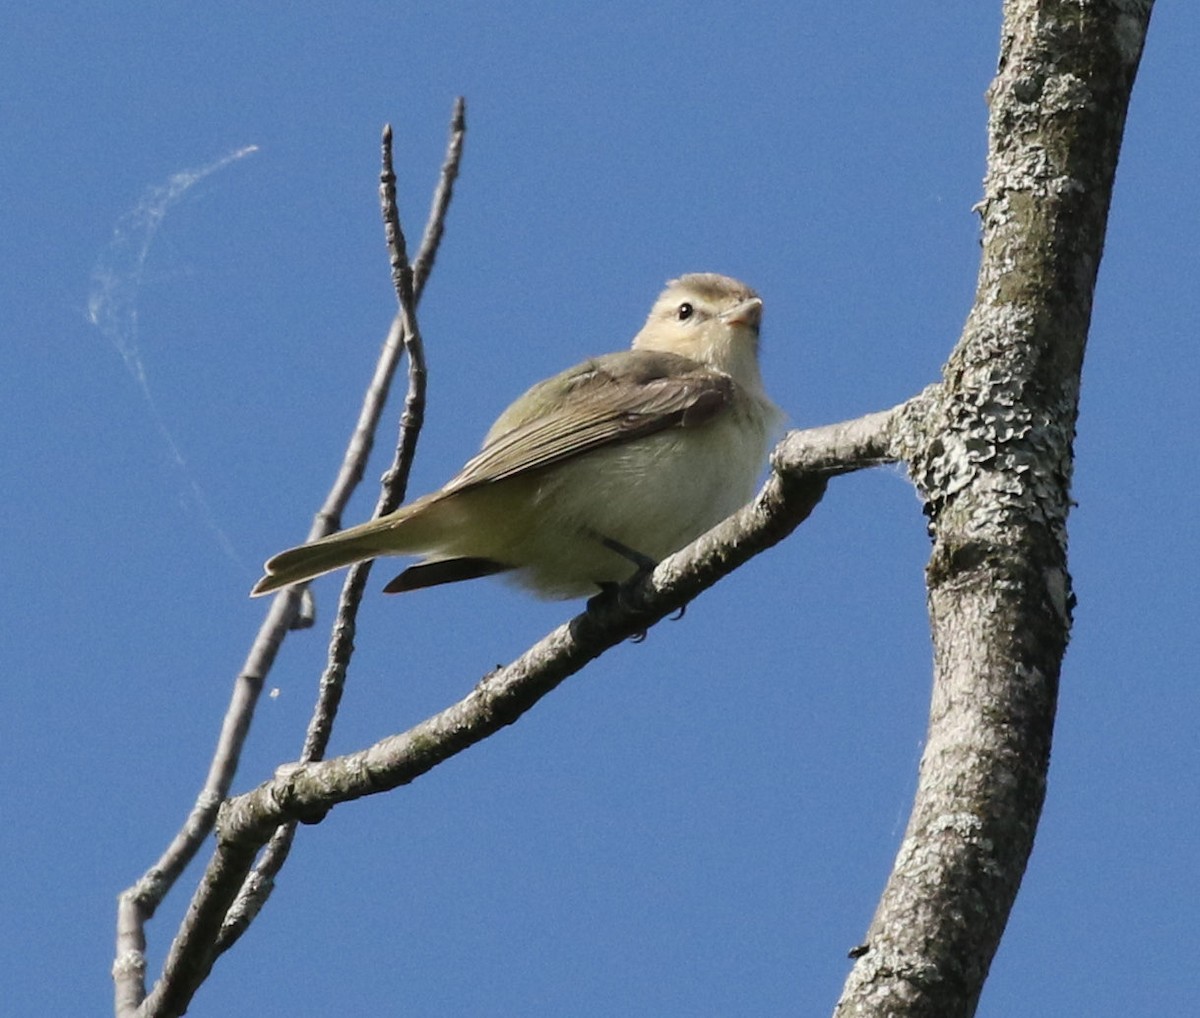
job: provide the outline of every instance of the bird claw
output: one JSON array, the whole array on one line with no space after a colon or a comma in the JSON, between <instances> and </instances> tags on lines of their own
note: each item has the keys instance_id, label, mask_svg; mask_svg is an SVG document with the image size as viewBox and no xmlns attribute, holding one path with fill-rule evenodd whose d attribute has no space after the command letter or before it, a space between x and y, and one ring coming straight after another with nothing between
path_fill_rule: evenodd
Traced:
<instances>
[{"instance_id":1,"label":"bird claw","mask_svg":"<svg viewBox=\"0 0 1200 1018\"><path fill-rule=\"evenodd\" d=\"M635 576L632 580L624 584L608 581L597 581L601 591L586 601L588 611L601 610L605 605L614 603L619 609L629 611L636 610L636 605L626 598L625 592L640 580L641 576ZM643 643L649 632L644 629L633 633L629 638L632 643Z\"/></svg>"}]
</instances>

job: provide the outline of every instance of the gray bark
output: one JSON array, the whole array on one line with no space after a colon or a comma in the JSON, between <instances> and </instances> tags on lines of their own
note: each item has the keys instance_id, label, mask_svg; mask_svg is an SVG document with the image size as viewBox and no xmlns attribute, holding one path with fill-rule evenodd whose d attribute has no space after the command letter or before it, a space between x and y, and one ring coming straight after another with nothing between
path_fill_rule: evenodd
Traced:
<instances>
[{"instance_id":1,"label":"gray bark","mask_svg":"<svg viewBox=\"0 0 1200 1018\"><path fill-rule=\"evenodd\" d=\"M889 881L835 1013L839 1016L967 1016L973 1014L1029 857L1044 797L1060 669L1069 634L1074 599L1067 567L1067 518L1080 374L1121 137L1152 3L1012 0L1006 4L998 72L989 90L989 154L982 213L983 253L975 301L964 331L925 407L912 417L905 458L924 500L934 544L926 578L934 649L934 684L928 733L913 811Z\"/></svg>"}]
</instances>

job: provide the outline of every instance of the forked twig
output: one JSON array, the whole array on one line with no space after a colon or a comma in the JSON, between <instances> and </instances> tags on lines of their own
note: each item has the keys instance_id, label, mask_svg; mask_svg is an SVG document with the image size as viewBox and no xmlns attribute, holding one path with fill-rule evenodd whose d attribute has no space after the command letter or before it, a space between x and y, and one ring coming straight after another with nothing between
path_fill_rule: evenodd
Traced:
<instances>
[{"instance_id":1,"label":"forked twig","mask_svg":"<svg viewBox=\"0 0 1200 1018\"><path fill-rule=\"evenodd\" d=\"M444 231L444 220L461 158L466 109L461 98L456 101L450 139L430 217L415 266L409 267L404 234L399 220L392 155L392 133L390 125L385 126L382 144L381 207L399 311L388 338L388 344L402 341L408 356L408 386L395 456L383 479L374 517L382 516L402 503L424 416L426 375L424 349L415 309ZM327 665L319 684L318 695L299 760L306 763L322 759L332 730L353 645L357 611L371 566L369 561L351 568L341 591L331 637ZM274 878L285 862L297 829L294 821L277 828L228 912L216 945L218 955L232 946L249 925L271 893Z\"/></svg>"},{"instance_id":2,"label":"forked twig","mask_svg":"<svg viewBox=\"0 0 1200 1018\"><path fill-rule=\"evenodd\" d=\"M275 596L237 678L206 780L185 822L162 856L118 899L117 940L113 971L116 1015L132 1015L145 1003L145 925L212 830L220 804L228 794L263 685L287 632L313 623L308 591L290 588ZM308 541L337 529L346 503L362 476L400 354L407 348L413 365L412 337L420 338L415 323L415 307L435 260L460 162L465 128L465 103L460 97L453 108L450 140L416 266L408 272L407 301L389 331L337 477L310 530ZM287 855L291 832L280 835L276 851L260 866L237 899L237 914L228 916L220 935L221 950L229 946L246 927L267 896L274 875ZM381 504L394 506L401 500L419 429L410 406L423 406L423 357L419 358L420 389L414 389L414 369L410 366L409 391L396 462L388 472ZM345 656L335 640L330 649L330 661L305 742L303 759L317 760L323 754L341 686L328 678ZM339 618L345 610L351 619L366 576L365 569L351 570L339 607ZM390 204L395 215L394 177ZM390 171L390 129L386 160Z\"/></svg>"}]
</instances>

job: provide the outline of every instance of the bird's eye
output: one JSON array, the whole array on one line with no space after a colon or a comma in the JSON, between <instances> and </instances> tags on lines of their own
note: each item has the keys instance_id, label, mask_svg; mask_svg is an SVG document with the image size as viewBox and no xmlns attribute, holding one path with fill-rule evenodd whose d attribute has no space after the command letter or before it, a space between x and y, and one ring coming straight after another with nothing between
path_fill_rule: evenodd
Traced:
<instances>
[{"instance_id":1,"label":"bird's eye","mask_svg":"<svg viewBox=\"0 0 1200 1018\"><path fill-rule=\"evenodd\" d=\"M677 312L677 316L680 321L685 321L692 317L694 312L694 308L692 304L688 302L684 302L679 305Z\"/></svg>"}]
</instances>

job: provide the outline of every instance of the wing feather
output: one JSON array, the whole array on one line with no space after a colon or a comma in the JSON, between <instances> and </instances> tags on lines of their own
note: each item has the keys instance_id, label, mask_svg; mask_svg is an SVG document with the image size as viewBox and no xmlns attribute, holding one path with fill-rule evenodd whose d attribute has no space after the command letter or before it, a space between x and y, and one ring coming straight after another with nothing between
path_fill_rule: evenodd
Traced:
<instances>
[{"instance_id":1,"label":"wing feather","mask_svg":"<svg viewBox=\"0 0 1200 1018\"><path fill-rule=\"evenodd\" d=\"M735 383L729 376L685 357L654 351L629 351L595 358L535 386L503 414L490 431L480 452L442 489L445 494L536 470L599 448L671 428L699 426L725 410L733 400Z\"/></svg>"}]
</instances>

